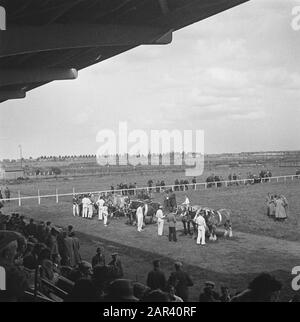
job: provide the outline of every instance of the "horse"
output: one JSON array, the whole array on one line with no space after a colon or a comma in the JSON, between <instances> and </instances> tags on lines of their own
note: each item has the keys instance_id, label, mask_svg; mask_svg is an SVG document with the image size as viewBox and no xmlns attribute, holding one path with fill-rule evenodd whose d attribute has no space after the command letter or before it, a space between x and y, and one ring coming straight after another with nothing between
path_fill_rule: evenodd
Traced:
<instances>
[{"instance_id":1,"label":"horse","mask_svg":"<svg viewBox=\"0 0 300 322\"><path fill-rule=\"evenodd\" d=\"M216 232L218 227L223 226L225 227L224 237L228 237L231 238L233 237L232 230L231 215L231 211L227 209L223 209L215 210L211 208L205 207L203 208L199 208L197 211L195 218L199 215L202 214L206 222L206 223L208 230L209 235L209 239L215 241L217 240Z\"/></svg>"},{"instance_id":2,"label":"horse","mask_svg":"<svg viewBox=\"0 0 300 322\"><path fill-rule=\"evenodd\" d=\"M146 209L144 209L144 223L147 224L151 224L155 222L155 215L160 205L159 203L153 202L147 202L139 200L131 200L129 205L129 209L131 212L131 216L134 218L131 218L132 224L135 222L136 222L136 211L138 207L142 206L147 205Z\"/></svg>"},{"instance_id":3,"label":"horse","mask_svg":"<svg viewBox=\"0 0 300 322\"><path fill-rule=\"evenodd\" d=\"M191 206L187 209L188 208L184 205L178 205L175 214L178 215L179 215L182 221L184 229L184 233L186 236L188 232L190 235L197 234L197 227L195 222L194 219L198 210L201 209L202 209L202 207L197 205L195 206ZM191 232L191 224L193 228L193 232Z\"/></svg>"}]
</instances>

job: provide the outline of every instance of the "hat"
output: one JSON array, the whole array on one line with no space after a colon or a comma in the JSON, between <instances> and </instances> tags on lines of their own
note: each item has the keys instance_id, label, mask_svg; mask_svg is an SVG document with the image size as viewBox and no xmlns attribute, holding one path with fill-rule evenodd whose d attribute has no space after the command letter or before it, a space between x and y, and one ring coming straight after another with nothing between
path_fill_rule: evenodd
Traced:
<instances>
[{"instance_id":1,"label":"hat","mask_svg":"<svg viewBox=\"0 0 300 322\"><path fill-rule=\"evenodd\" d=\"M206 286L210 286L215 287L215 283L211 281L206 281L205 284Z\"/></svg>"},{"instance_id":2,"label":"hat","mask_svg":"<svg viewBox=\"0 0 300 322\"><path fill-rule=\"evenodd\" d=\"M177 261L177 263L176 261L174 265L176 266L174 267L182 267L183 266L181 262Z\"/></svg>"},{"instance_id":3,"label":"hat","mask_svg":"<svg viewBox=\"0 0 300 322\"><path fill-rule=\"evenodd\" d=\"M161 205L160 204L159 209L163 209L163 206Z\"/></svg>"},{"instance_id":4,"label":"hat","mask_svg":"<svg viewBox=\"0 0 300 322\"><path fill-rule=\"evenodd\" d=\"M131 280L125 279L117 279L110 284L109 289L109 297L114 300L122 300L138 301L138 298L135 297L133 293L133 286Z\"/></svg>"},{"instance_id":5,"label":"hat","mask_svg":"<svg viewBox=\"0 0 300 322\"><path fill-rule=\"evenodd\" d=\"M115 256L120 255L116 252L115 252L111 254L111 256Z\"/></svg>"},{"instance_id":6,"label":"hat","mask_svg":"<svg viewBox=\"0 0 300 322\"><path fill-rule=\"evenodd\" d=\"M92 269L92 266L89 262L85 261L81 261L79 264L79 269L82 270L88 269Z\"/></svg>"},{"instance_id":7,"label":"hat","mask_svg":"<svg viewBox=\"0 0 300 322\"><path fill-rule=\"evenodd\" d=\"M19 239L23 239L22 235L16 232L12 231L7 231L1 230L0 233L0 251L1 251L11 243L11 242L21 240Z\"/></svg>"}]
</instances>

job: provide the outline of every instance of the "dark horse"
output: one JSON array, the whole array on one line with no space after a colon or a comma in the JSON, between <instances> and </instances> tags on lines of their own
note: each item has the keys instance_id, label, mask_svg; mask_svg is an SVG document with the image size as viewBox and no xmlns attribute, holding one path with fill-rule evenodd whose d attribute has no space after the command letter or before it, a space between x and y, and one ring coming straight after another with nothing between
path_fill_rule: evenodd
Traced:
<instances>
[{"instance_id":1,"label":"dark horse","mask_svg":"<svg viewBox=\"0 0 300 322\"><path fill-rule=\"evenodd\" d=\"M197 234L197 226L193 219L194 219L195 216L197 211L197 208L193 207L187 207L183 205L179 205L177 208L176 213L176 215L179 215L183 224L184 231L184 235L190 234L189 235ZM192 231L191 229L192 227Z\"/></svg>"},{"instance_id":2,"label":"dark horse","mask_svg":"<svg viewBox=\"0 0 300 322\"><path fill-rule=\"evenodd\" d=\"M132 224L133 225L137 222L136 217L136 211L138 207L142 206L144 211L144 223L147 224L151 224L155 223L155 219L156 219L155 215L160 205L159 203L153 202L147 202L139 200L131 200L129 206L129 217L128 224Z\"/></svg>"}]
</instances>

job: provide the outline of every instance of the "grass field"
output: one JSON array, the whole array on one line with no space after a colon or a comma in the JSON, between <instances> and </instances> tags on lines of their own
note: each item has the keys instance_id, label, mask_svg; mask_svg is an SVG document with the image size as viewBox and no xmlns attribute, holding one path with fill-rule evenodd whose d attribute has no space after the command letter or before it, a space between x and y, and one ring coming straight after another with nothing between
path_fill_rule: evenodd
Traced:
<instances>
[{"instance_id":1,"label":"grass field","mask_svg":"<svg viewBox=\"0 0 300 322\"><path fill-rule=\"evenodd\" d=\"M231 241L221 238L215 243L209 242L205 248L197 247L194 240L189 237L179 236L179 243L169 243L166 234L161 238L156 237L156 225L147 226L144 232L138 234L134 227L125 225L123 219L112 220L107 228L95 219L87 220L72 216L72 209L71 198L60 199L57 205L53 199L43 199L39 207L36 201L26 201L20 209L14 202L5 205L4 212L16 211L41 220L50 220L54 223L63 226L72 224L78 232L82 245L81 251L84 258L90 261L97 245L103 245L108 255L117 249L121 254L127 276L145 283L146 274L151 268L151 263L154 258L161 258L165 272L171 272L174 260L181 260L195 281L195 285L191 290L191 300L196 301L205 280L214 280L218 287L222 284L228 284L233 292L243 289L254 275L262 271L268 271L277 276L284 284L281 299L286 300L292 296L292 291L290 286L292 278L291 271L293 267L300 265L300 197L300 179L288 182L268 183L245 186L204 189L188 192L192 204L198 204L215 208L227 208L232 210L232 215L234 237ZM69 189L72 185L82 190L104 189L112 183L122 181L144 183L148 180L147 176L139 176L135 178L127 177L83 178L59 182L40 182L39 186L50 190L58 184L60 190ZM283 223L275 222L266 216L265 198L268 192L284 194L289 202L289 219ZM36 183L27 183L10 188L22 189L22 193L34 191ZM169 183L174 182L174 173L161 173L159 177ZM177 201L183 201L184 193L177 192ZM272 169L274 175L288 174L289 170L285 173ZM163 196L155 193L155 200L162 201ZM250 170L243 169L242 173ZM179 222L178 229L182 228Z\"/></svg>"}]
</instances>

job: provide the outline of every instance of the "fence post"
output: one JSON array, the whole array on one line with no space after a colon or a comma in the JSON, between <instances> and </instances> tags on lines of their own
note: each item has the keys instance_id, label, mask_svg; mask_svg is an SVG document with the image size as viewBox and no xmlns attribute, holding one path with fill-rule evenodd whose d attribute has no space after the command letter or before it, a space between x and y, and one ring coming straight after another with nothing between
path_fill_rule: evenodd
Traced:
<instances>
[{"instance_id":1,"label":"fence post","mask_svg":"<svg viewBox=\"0 0 300 322\"><path fill-rule=\"evenodd\" d=\"M58 203L58 189L56 187L56 203Z\"/></svg>"},{"instance_id":2,"label":"fence post","mask_svg":"<svg viewBox=\"0 0 300 322\"><path fill-rule=\"evenodd\" d=\"M277 184L279 182L279 178L277 176Z\"/></svg>"},{"instance_id":3,"label":"fence post","mask_svg":"<svg viewBox=\"0 0 300 322\"><path fill-rule=\"evenodd\" d=\"M73 195L75 195L75 188L73 186Z\"/></svg>"},{"instance_id":4,"label":"fence post","mask_svg":"<svg viewBox=\"0 0 300 322\"><path fill-rule=\"evenodd\" d=\"M39 206L41 202L40 196L40 192L38 188L38 202Z\"/></svg>"},{"instance_id":5,"label":"fence post","mask_svg":"<svg viewBox=\"0 0 300 322\"><path fill-rule=\"evenodd\" d=\"M18 203L20 207L21 205L21 198L20 191L18 191L18 199L19 197Z\"/></svg>"},{"instance_id":6,"label":"fence post","mask_svg":"<svg viewBox=\"0 0 300 322\"><path fill-rule=\"evenodd\" d=\"M205 183L205 189L207 189L207 183Z\"/></svg>"}]
</instances>

